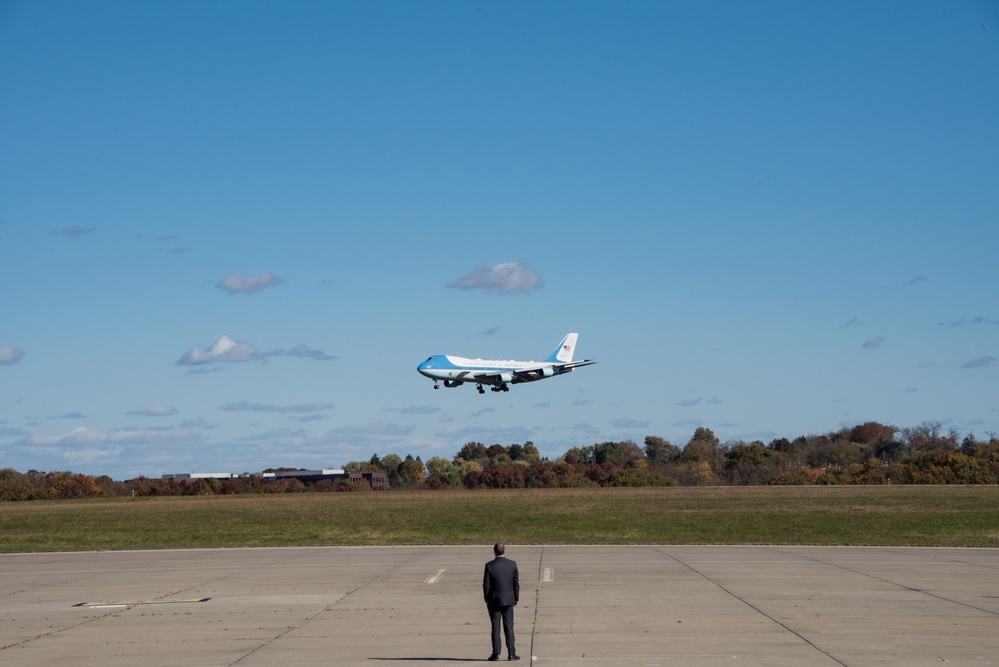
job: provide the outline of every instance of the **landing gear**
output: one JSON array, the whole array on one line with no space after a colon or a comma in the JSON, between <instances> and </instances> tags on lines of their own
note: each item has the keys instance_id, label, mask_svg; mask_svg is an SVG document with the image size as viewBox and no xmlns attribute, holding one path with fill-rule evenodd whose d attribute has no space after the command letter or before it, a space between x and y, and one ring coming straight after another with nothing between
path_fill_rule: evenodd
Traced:
<instances>
[{"instance_id":1,"label":"landing gear","mask_svg":"<svg viewBox=\"0 0 999 667\"><path fill-rule=\"evenodd\" d=\"M481 384L477 384L476 386L478 391L480 394L484 394L484 389L482 385Z\"/></svg>"},{"instance_id":2,"label":"landing gear","mask_svg":"<svg viewBox=\"0 0 999 667\"><path fill-rule=\"evenodd\" d=\"M436 390L440 388L438 383L436 381L434 384L434 389Z\"/></svg>"},{"instance_id":3,"label":"landing gear","mask_svg":"<svg viewBox=\"0 0 999 667\"><path fill-rule=\"evenodd\" d=\"M490 391L497 392L509 392L508 384L504 383L497 386L492 387Z\"/></svg>"}]
</instances>

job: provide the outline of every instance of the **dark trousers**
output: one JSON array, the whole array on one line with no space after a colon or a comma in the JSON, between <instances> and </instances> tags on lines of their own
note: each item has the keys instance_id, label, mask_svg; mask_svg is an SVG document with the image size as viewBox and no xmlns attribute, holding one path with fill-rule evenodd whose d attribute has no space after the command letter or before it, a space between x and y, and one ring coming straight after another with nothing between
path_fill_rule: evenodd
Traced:
<instances>
[{"instance_id":1,"label":"dark trousers","mask_svg":"<svg viewBox=\"0 0 999 667\"><path fill-rule=\"evenodd\" d=\"M514 624L514 615L513 606L499 606L487 605L491 623L492 654L499 656L502 649L500 631L500 624L502 624L509 656L516 655L515 647Z\"/></svg>"}]
</instances>

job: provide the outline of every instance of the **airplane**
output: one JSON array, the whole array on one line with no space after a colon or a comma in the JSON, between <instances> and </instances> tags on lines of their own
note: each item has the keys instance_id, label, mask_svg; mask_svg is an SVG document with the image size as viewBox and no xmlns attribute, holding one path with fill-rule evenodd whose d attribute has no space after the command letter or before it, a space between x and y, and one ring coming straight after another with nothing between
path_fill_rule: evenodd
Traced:
<instances>
[{"instance_id":1,"label":"airplane","mask_svg":"<svg viewBox=\"0 0 999 667\"><path fill-rule=\"evenodd\" d=\"M417 367L418 372L434 381L434 389L439 389L439 382L443 382L444 386L450 388L458 387L465 383L474 383L479 393L484 394L483 385L490 385L493 392L509 392L509 384L516 384L544 379L570 372L576 368L597 363L593 360L572 361L578 333L569 333L544 361L509 361L474 359L448 355L433 355Z\"/></svg>"}]
</instances>

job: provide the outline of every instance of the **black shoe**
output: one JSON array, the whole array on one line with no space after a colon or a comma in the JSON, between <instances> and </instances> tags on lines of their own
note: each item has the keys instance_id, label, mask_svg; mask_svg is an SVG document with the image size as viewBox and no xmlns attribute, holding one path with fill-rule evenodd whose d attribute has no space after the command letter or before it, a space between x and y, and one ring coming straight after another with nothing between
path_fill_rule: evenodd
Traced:
<instances>
[{"instance_id":1,"label":"black shoe","mask_svg":"<svg viewBox=\"0 0 999 667\"><path fill-rule=\"evenodd\" d=\"M510 655L512 656L509 656L508 660L512 661L521 659L520 656L514 655Z\"/></svg>"},{"instance_id":2,"label":"black shoe","mask_svg":"<svg viewBox=\"0 0 999 667\"><path fill-rule=\"evenodd\" d=\"M489 656L487 659L489 661L497 661L499 660L499 656L494 654L494 655Z\"/></svg>"}]
</instances>

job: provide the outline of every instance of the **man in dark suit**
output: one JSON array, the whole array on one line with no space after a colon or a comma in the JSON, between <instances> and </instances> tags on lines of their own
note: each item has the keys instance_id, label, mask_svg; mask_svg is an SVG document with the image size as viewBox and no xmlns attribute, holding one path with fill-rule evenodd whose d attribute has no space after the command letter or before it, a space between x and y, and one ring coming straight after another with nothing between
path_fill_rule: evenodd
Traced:
<instances>
[{"instance_id":1,"label":"man in dark suit","mask_svg":"<svg viewBox=\"0 0 999 667\"><path fill-rule=\"evenodd\" d=\"M501 650L500 625L502 623L509 656L508 660L520 660L515 650L514 623L513 607L519 603L519 571L515 561L505 558L505 546L498 542L494 547L494 559L486 563L483 580L483 593L491 621L492 637L492 653L488 660L497 661Z\"/></svg>"}]
</instances>

